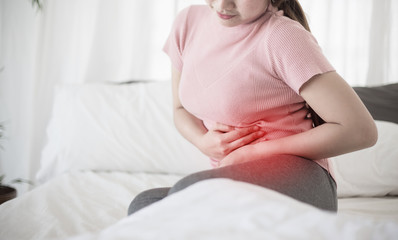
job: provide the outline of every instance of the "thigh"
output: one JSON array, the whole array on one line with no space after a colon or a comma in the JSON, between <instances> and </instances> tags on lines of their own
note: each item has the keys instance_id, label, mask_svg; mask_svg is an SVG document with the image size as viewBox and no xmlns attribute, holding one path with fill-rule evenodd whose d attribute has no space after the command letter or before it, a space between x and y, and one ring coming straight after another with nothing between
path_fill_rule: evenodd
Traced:
<instances>
[{"instance_id":1,"label":"thigh","mask_svg":"<svg viewBox=\"0 0 398 240\"><path fill-rule=\"evenodd\" d=\"M316 163L310 160L295 156L287 155L279 155L260 160L248 162L200 172L192 174L182 179L178 182L170 189L169 194L179 191L199 181L215 178L226 178L238 181L246 182L258 185L270 189L274 190L303 202L310 204L319 208L333 211L337 210L336 186L329 173Z\"/></svg>"}]
</instances>

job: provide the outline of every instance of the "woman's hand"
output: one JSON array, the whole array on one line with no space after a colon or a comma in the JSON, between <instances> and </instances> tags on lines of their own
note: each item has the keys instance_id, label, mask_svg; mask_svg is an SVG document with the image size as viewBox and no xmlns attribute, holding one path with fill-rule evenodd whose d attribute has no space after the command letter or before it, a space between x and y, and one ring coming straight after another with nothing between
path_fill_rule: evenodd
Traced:
<instances>
[{"instance_id":1,"label":"woman's hand","mask_svg":"<svg viewBox=\"0 0 398 240\"><path fill-rule=\"evenodd\" d=\"M218 166L216 167L222 167L230 165L237 164L253 160L253 159L250 154L251 153L250 148L253 146L251 145L247 145L237 149L229 154L224 158L220 161L218 162Z\"/></svg>"},{"instance_id":2,"label":"woman's hand","mask_svg":"<svg viewBox=\"0 0 398 240\"><path fill-rule=\"evenodd\" d=\"M240 148L232 152L219 163L219 166L223 166L261 159L268 156L275 155L291 155L300 156L308 159L315 160L332 157L361 149L372 146L377 141L377 129L371 116L352 88L335 72L331 72L315 76L301 87L301 94L308 104L325 122L325 123L307 131L280 138L267 141L263 141Z\"/></svg>"},{"instance_id":3,"label":"woman's hand","mask_svg":"<svg viewBox=\"0 0 398 240\"><path fill-rule=\"evenodd\" d=\"M219 123L218 123L201 137L197 143L197 147L206 155L216 161L220 161L232 152L246 145L247 145L264 136L265 134L258 126L254 126L245 128L237 128Z\"/></svg>"},{"instance_id":4,"label":"woman's hand","mask_svg":"<svg viewBox=\"0 0 398 240\"><path fill-rule=\"evenodd\" d=\"M273 153L267 150L269 149L268 144L274 140L269 140L271 141L263 141L256 143L246 145L232 152L220 161L218 163L217 167L223 167L225 166L238 164L250 161L253 161L263 159L268 156L274 155L273 154ZM257 154L259 153L257 149L259 147L261 147L261 154Z\"/></svg>"}]
</instances>

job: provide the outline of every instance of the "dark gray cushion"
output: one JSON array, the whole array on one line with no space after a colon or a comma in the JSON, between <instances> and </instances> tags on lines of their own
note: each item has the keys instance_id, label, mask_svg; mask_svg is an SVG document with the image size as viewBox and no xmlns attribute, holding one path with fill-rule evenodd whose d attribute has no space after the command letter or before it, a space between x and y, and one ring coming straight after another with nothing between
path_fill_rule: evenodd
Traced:
<instances>
[{"instance_id":1,"label":"dark gray cushion","mask_svg":"<svg viewBox=\"0 0 398 240\"><path fill-rule=\"evenodd\" d=\"M391 84L373 87L354 87L354 89L361 99L375 120L387 121L391 122L398 123L398 83L393 83L395 84Z\"/></svg>"}]
</instances>

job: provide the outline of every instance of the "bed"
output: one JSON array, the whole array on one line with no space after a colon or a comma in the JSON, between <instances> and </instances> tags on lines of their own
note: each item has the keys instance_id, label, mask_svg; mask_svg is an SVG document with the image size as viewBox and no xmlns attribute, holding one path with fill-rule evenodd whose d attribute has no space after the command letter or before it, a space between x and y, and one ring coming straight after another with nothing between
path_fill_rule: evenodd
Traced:
<instances>
[{"instance_id":1,"label":"bed","mask_svg":"<svg viewBox=\"0 0 398 240\"><path fill-rule=\"evenodd\" d=\"M14 240L21 239L72 239L76 240L109 239L311 239L398 239L398 83L376 87L359 87L355 89L376 120L379 133L379 141L374 147L329 159L338 185L339 208L337 213L322 211L273 191L249 184L225 179L213 179L197 183L128 217L127 208L133 197L143 190L156 187L170 186L186 174L210 168L208 159L181 137L174 128L172 121L170 81L154 82L135 82L127 84L99 84L65 85L57 87L52 115L47 131L48 140L42 154L41 166L36 178L39 185L32 190L0 206L0 239Z\"/></svg>"}]
</instances>

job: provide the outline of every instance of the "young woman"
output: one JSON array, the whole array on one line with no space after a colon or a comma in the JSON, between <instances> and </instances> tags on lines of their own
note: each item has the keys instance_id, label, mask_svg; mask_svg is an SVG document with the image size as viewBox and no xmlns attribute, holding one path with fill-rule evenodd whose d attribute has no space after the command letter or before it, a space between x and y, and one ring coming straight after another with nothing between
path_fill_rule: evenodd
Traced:
<instances>
[{"instance_id":1,"label":"young woman","mask_svg":"<svg viewBox=\"0 0 398 240\"><path fill-rule=\"evenodd\" d=\"M173 88L174 122L180 133L212 160L213 169L188 175L170 188L151 189L140 194L134 199L129 208L129 214L201 180L213 178L227 178L250 183L272 189L324 210L337 211L336 184L330 172L327 158L372 146L377 141L377 132L373 119L351 87L337 73L322 53L308 26L305 16L298 1L294 0L206 0L208 6L192 6L179 13L164 49L171 59ZM320 116L324 123L315 127L313 120Z\"/></svg>"}]
</instances>

